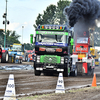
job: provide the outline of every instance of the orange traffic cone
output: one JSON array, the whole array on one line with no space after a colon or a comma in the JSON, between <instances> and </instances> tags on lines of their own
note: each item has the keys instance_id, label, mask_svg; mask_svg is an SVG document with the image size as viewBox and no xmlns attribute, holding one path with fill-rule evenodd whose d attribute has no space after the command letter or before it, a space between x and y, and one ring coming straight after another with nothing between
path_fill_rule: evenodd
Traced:
<instances>
[{"instance_id":1,"label":"orange traffic cone","mask_svg":"<svg viewBox=\"0 0 100 100\"><path fill-rule=\"evenodd\" d=\"M96 87L97 86L96 81L96 74L94 72L94 75L92 83L92 87Z\"/></svg>"}]
</instances>

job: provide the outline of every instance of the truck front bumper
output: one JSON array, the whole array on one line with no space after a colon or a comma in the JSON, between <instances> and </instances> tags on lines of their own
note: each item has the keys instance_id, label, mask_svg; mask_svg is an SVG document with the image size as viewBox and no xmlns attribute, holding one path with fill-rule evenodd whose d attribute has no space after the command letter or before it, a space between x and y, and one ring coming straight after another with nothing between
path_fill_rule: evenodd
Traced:
<instances>
[{"instance_id":1,"label":"truck front bumper","mask_svg":"<svg viewBox=\"0 0 100 100\"><path fill-rule=\"evenodd\" d=\"M64 70L64 64L35 64L35 69L41 71L52 71L63 72Z\"/></svg>"}]
</instances>

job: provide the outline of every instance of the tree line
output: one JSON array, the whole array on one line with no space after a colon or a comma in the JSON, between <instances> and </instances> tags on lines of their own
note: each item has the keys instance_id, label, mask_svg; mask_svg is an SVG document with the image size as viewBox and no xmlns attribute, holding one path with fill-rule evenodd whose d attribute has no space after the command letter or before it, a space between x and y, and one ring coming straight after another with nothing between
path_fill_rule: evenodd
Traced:
<instances>
[{"instance_id":1,"label":"tree line","mask_svg":"<svg viewBox=\"0 0 100 100\"><path fill-rule=\"evenodd\" d=\"M2 45L3 47L4 43L4 35L6 35L6 41L6 46L12 45L14 43L19 43L21 42L17 39L21 36L17 34L16 31L11 31L7 30L6 34L5 34L3 30L0 30L0 45Z\"/></svg>"},{"instance_id":2,"label":"tree line","mask_svg":"<svg viewBox=\"0 0 100 100\"><path fill-rule=\"evenodd\" d=\"M47 10L43 11L43 14L39 13L35 21L35 24L33 26L36 28L39 24L42 25L47 24L51 24L62 25L67 24L67 20L64 14L64 9L67 5L68 7L71 2L68 0L59 0L57 3L57 5L50 4L46 9Z\"/></svg>"},{"instance_id":3,"label":"tree line","mask_svg":"<svg viewBox=\"0 0 100 100\"><path fill-rule=\"evenodd\" d=\"M21 43L18 39L20 38L18 37L22 37L15 32L17 31L11 31L7 30L6 35L6 47L11 47L9 46L14 44L12 43ZM3 48L4 46L4 35L5 35L3 30L0 30L0 46L1 44ZM25 47L26 50L30 50L34 49L34 45L33 45L29 43L24 43Z\"/></svg>"}]
</instances>

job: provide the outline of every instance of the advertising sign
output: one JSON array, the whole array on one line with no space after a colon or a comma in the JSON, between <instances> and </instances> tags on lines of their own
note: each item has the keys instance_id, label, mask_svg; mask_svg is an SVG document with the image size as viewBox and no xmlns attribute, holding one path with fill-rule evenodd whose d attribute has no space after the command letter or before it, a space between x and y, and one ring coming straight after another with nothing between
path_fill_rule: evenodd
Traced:
<instances>
[{"instance_id":1,"label":"advertising sign","mask_svg":"<svg viewBox=\"0 0 100 100\"><path fill-rule=\"evenodd\" d=\"M79 53L84 52L88 52L88 45L76 45L76 52L81 52Z\"/></svg>"}]
</instances>

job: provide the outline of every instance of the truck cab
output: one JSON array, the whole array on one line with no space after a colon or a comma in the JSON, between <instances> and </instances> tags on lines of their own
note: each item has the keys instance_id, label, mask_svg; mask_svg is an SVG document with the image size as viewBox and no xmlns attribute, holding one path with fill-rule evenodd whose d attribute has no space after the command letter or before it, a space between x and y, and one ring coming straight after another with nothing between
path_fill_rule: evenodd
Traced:
<instances>
[{"instance_id":1,"label":"truck cab","mask_svg":"<svg viewBox=\"0 0 100 100\"><path fill-rule=\"evenodd\" d=\"M89 34L90 36L89 31L82 31L84 32L80 31L80 34L77 35L76 33L76 36L74 38L75 43L74 41L75 48L74 49L73 55L78 55L78 61L76 62L77 70L78 74L81 75L85 74L88 75L93 75L94 72L95 62L93 58L90 54L90 38Z\"/></svg>"},{"instance_id":2,"label":"truck cab","mask_svg":"<svg viewBox=\"0 0 100 100\"><path fill-rule=\"evenodd\" d=\"M42 71L45 74L52 74L61 72L65 75L63 76L69 76L69 74L71 70L70 71L71 67L70 69L71 60L70 55L72 54L73 44L73 36L71 32L69 32L69 28L67 26L61 25L39 25L36 30L35 43L35 50L36 56L34 60L35 60L34 63L34 67L35 75L40 75ZM31 39L32 41L32 36L34 35L31 35Z\"/></svg>"},{"instance_id":3,"label":"truck cab","mask_svg":"<svg viewBox=\"0 0 100 100\"><path fill-rule=\"evenodd\" d=\"M14 58L14 62L17 63L22 63L24 51L24 46L21 44L13 43L15 44L11 45L9 52L9 56L13 57Z\"/></svg>"}]
</instances>

